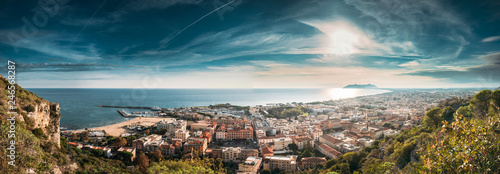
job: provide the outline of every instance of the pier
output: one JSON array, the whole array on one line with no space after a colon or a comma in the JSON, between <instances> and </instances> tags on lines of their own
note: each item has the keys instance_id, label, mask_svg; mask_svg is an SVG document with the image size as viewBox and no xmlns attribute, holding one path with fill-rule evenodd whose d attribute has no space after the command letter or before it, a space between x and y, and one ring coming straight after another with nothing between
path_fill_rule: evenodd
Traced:
<instances>
[{"instance_id":1,"label":"pier","mask_svg":"<svg viewBox=\"0 0 500 174\"><path fill-rule=\"evenodd\" d=\"M152 107L136 106L113 106L103 105L99 105L96 107L100 107L113 108L121 108L136 109L147 109L151 110L152 108Z\"/></svg>"}]
</instances>

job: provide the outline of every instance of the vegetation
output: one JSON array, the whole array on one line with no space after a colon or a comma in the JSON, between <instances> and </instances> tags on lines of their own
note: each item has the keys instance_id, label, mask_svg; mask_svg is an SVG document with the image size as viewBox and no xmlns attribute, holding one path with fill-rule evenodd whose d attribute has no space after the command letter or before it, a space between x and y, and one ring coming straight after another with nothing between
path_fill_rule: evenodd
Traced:
<instances>
[{"instance_id":1,"label":"vegetation","mask_svg":"<svg viewBox=\"0 0 500 174\"><path fill-rule=\"evenodd\" d=\"M496 173L500 165L500 106L500 90L493 91L485 90L468 99L454 98L445 100L436 107L427 111L422 125L400 133L394 136L375 141L372 145L358 152L345 154L336 159L328 160L326 167L321 173L335 172L340 173L385 173Z\"/></svg>"},{"instance_id":2,"label":"vegetation","mask_svg":"<svg viewBox=\"0 0 500 174\"><path fill-rule=\"evenodd\" d=\"M197 158L192 160L173 160L158 162L153 162L151 166L148 168L148 172L153 174L168 173L201 173L210 174L221 173L225 173L224 168L220 165L215 165L217 160L211 159L199 159ZM219 160L220 162L223 160Z\"/></svg>"},{"instance_id":3,"label":"vegetation","mask_svg":"<svg viewBox=\"0 0 500 174\"><path fill-rule=\"evenodd\" d=\"M271 108L267 110L268 114L267 117L280 118L288 118L292 117L293 118L297 116L302 115L305 113L307 113L311 112L309 108L304 107L300 106L295 107L281 106L279 107L277 107Z\"/></svg>"}]
</instances>

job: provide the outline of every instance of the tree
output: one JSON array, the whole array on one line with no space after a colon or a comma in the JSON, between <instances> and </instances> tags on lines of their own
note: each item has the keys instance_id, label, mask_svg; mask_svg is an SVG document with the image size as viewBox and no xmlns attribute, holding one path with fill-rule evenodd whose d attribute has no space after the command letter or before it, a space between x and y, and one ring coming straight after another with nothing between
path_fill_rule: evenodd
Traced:
<instances>
[{"instance_id":1,"label":"tree","mask_svg":"<svg viewBox=\"0 0 500 174\"><path fill-rule=\"evenodd\" d=\"M485 118L486 114L487 115L490 103L490 96L492 95L492 91L490 90L483 90L474 95L474 96L470 101L471 111L475 114L473 115L479 118Z\"/></svg>"},{"instance_id":2,"label":"tree","mask_svg":"<svg viewBox=\"0 0 500 174\"><path fill-rule=\"evenodd\" d=\"M126 139L122 137L117 137L119 138L116 138L114 142L115 148L119 149L120 148L126 145L127 144L127 140Z\"/></svg>"},{"instance_id":3,"label":"tree","mask_svg":"<svg viewBox=\"0 0 500 174\"><path fill-rule=\"evenodd\" d=\"M496 89L498 90L493 91L493 92L490 97L490 112L489 110L490 115L492 115L499 114L500 108L500 90Z\"/></svg>"},{"instance_id":4,"label":"tree","mask_svg":"<svg viewBox=\"0 0 500 174\"><path fill-rule=\"evenodd\" d=\"M139 167L139 170L144 173L147 173L147 168L149 165L149 160L147 156L145 154L141 153L140 153L138 159L137 158L137 163Z\"/></svg>"},{"instance_id":5,"label":"tree","mask_svg":"<svg viewBox=\"0 0 500 174\"><path fill-rule=\"evenodd\" d=\"M148 128L145 132L146 135L150 135L150 130Z\"/></svg>"},{"instance_id":6,"label":"tree","mask_svg":"<svg viewBox=\"0 0 500 174\"><path fill-rule=\"evenodd\" d=\"M458 108L454 117L458 118L457 117L456 113L457 114L463 116L463 118L471 118L473 115L471 111L470 112L470 107L466 106L460 106L462 107Z\"/></svg>"},{"instance_id":7,"label":"tree","mask_svg":"<svg viewBox=\"0 0 500 174\"><path fill-rule=\"evenodd\" d=\"M263 169L261 172L261 174L272 174L271 170L267 169Z\"/></svg>"},{"instance_id":8,"label":"tree","mask_svg":"<svg viewBox=\"0 0 500 174\"><path fill-rule=\"evenodd\" d=\"M133 154L127 151L121 151L116 154L124 160L128 160L130 161L133 156Z\"/></svg>"},{"instance_id":9,"label":"tree","mask_svg":"<svg viewBox=\"0 0 500 174\"><path fill-rule=\"evenodd\" d=\"M442 119L441 115L442 111L441 108L437 107L434 108L426 112L425 116L423 120L424 125L431 128L435 128L440 126Z\"/></svg>"},{"instance_id":10,"label":"tree","mask_svg":"<svg viewBox=\"0 0 500 174\"><path fill-rule=\"evenodd\" d=\"M73 133L72 135L72 139L74 142L77 138L78 140L78 134L77 133Z\"/></svg>"},{"instance_id":11,"label":"tree","mask_svg":"<svg viewBox=\"0 0 500 174\"><path fill-rule=\"evenodd\" d=\"M158 162L162 160L163 156L161 153L161 152L159 149L154 152L154 156L157 160Z\"/></svg>"},{"instance_id":12,"label":"tree","mask_svg":"<svg viewBox=\"0 0 500 174\"><path fill-rule=\"evenodd\" d=\"M289 149L293 151L297 151L298 150L298 146L294 143L292 143L288 145Z\"/></svg>"},{"instance_id":13,"label":"tree","mask_svg":"<svg viewBox=\"0 0 500 174\"><path fill-rule=\"evenodd\" d=\"M315 168L321 170L319 169L324 169L325 165L321 163L318 163L315 167Z\"/></svg>"},{"instance_id":14,"label":"tree","mask_svg":"<svg viewBox=\"0 0 500 174\"><path fill-rule=\"evenodd\" d=\"M93 155L99 157L104 155L104 152L100 150L96 149L92 149L92 151L91 151Z\"/></svg>"},{"instance_id":15,"label":"tree","mask_svg":"<svg viewBox=\"0 0 500 174\"><path fill-rule=\"evenodd\" d=\"M455 111L452 107L448 106L442 109L442 116L443 120L450 122L452 122L454 119L454 115Z\"/></svg>"}]
</instances>

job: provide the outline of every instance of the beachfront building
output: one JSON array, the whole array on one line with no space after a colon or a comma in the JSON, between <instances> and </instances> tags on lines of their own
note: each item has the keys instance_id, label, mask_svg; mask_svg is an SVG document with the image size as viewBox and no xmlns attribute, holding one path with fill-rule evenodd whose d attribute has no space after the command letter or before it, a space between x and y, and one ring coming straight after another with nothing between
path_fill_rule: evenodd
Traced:
<instances>
[{"instance_id":1,"label":"beachfront building","mask_svg":"<svg viewBox=\"0 0 500 174\"><path fill-rule=\"evenodd\" d=\"M158 130L165 129L169 132L171 133L175 132L179 130L186 130L187 124L188 123L184 120L178 120L171 118L173 119L166 119L161 121L156 124Z\"/></svg>"},{"instance_id":2,"label":"beachfront building","mask_svg":"<svg viewBox=\"0 0 500 174\"><path fill-rule=\"evenodd\" d=\"M257 174L258 170L259 170L262 162L262 158L261 157L257 157L251 156L247 158L246 158L244 162L239 164L237 174Z\"/></svg>"},{"instance_id":3,"label":"beachfront building","mask_svg":"<svg viewBox=\"0 0 500 174\"><path fill-rule=\"evenodd\" d=\"M279 170L292 172L296 171L297 167L297 161L296 163L297 157L296 155L289 155L287 156L268 156L263 159L263 168L266 169L272 170L275 169L279 169Z\"/></svg>"}]
</instances>

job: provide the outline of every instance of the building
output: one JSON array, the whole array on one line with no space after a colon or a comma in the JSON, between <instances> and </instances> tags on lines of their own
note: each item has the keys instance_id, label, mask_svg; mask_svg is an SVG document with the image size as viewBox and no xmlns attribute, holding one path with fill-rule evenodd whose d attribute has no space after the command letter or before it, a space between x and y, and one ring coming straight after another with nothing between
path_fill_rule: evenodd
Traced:
<instances>
[{"instance_id":1,"label":"building","mask_svg":"<svg viewBox=\"0 0 500 174\"><path fill-rule=\"evenodd\" d=\"M268 156L273 156L274 154L273 150L269 147L263 147L262 150L262 154L263 158L267 157Z\"/></svg>"},{"instance_id":2,"label":"building","mask_svg":"<svg viewBox=\"0 0 500 174\"><path fill-rule=\"evenodd\" d=\"M279 139L273 139L274 145L274 150L282 150L288 147L289 144L293 144L291 143L293 142L291 138L281 138Z\"/></svg>"},{"instance_id":3,"label":"building","mask_svg":"<svg viewBox=\"0 0 500 174\"><path fill-rule=\"evenodd\" d=\"M133 162L134 162L136 155L136 149L131 147L122 147L120 148L116 151L120 152L124 151L132 153L133 156L132 156L130 160ZM123 161L123 158L122 159Z\"/></svg>"},{"instance_id":4,"label":"building","mask_svg":"<svg viewBox=\"0 0 500 174\"><path fill-rule=\"evenodd\" d=\"M222 158L224 162L235 162L239 161L239 159L241 152L241 148L239 147L227 147L222 149L222 154L223 158Z\"/></svg>"},{"instance_id":5,"label":"building","mask_svg":"<svg viewBox=\"0 0 500 174\"><path fill-rule=\"evenodd\" d=\"M208 146L207 145L207 140L204 138L189 138L185 144L184 145L184 151L185 153L189 152L196 151L200 152L200 154L204 155L206 150Z\"/></svg>"},{"instance_id":6,"label":"building","mask_svg":"<svg viewBox=\"0 0 500 174\"><path fill-rule=\"evenodd\" d=\"M169 132L173 133L179 130L186 130L187 123L185 120L167 119L166 119L161 121L156 124L158 130L165 129Z\"/></svg>"},{"instance_id":7,"label":"building","mask_svg":"<svg viewBox=\"0 0 500 174\"><path fill-rule=\"evenodd\" d=\"M301 168L304 169L314 168L319 164L323 164L325 166L327 161L325 157L306 157L301 159Z\"/></svg>"},{"instance_id":8,"label":"building","mask_svg":"<svg viewBox=\"0 0 500 174\"><path fill-rule=\"evenodd\" d=\"M162 137L161 135L153 134L146 137L143 137L132 141L132 147L136 149L136 150L153 151L158 149L163 142Z\"/></svg>"},{"instance_id":9,"label":"building","mask_svg":"<svg viewBox=\"0 0 500 174\"><path fill-rule=\"evenodd\" d=\"M221 158L221 159L223 158L222 153L222 149L212 149L208 148L205 152L205 156L206 155L210 158Z\"/></svg>"},{"instance_id":10,"label":"building","mask_svg":"<svg viewBox=\"0 0 500 174\"><path fill-rule=\"evenodd\" d=\"M239 157L240 161L243 161L249 157L253 156L255 157L259 156L259 153L257 149L242 149Z\"/></svg>"},{"instance_id":11,"label":"building","mask_svg":"<svg viewBox=\"0 0 500 174\"><path fill-rule=\"evenodd\" d=\"M262 158L260 157L255 157L251 156L247 158L246 158L244 162L239 164L237 173L240 174L257 174L257 173L260 168L262 162Z\"/></svg>"},{"instance_id":12,"label":"building","mask_svg":"<svg viewBox=\"0 0 500 174\"><path fill-rule=\"evenodd\" d=\"M338 147L336 146L342 143L343 141L334 137L330 135L323 135L319 137L319 142L320 142L329 146L333 148L334 148Z\"/></svg>"},{"instance_id":13,"label":"building","mask_svg":"<svg viewBox=\"0 0 500 174\"><path fill-rule=\"evenodd\" d=\"M175 156L175 152L176 150L174 145L173 144L169 144L165 143L160 146L162 155L167 156Z\"/></svg>"},{"instance_id":14,"label":"building","mask_svg":"<svg viewBox=\"0 0 500 174\"><path fill-rule=\"evenodd\" d=\"M242 129L238 127L234 128L227 128L226 131L225 136L225 140L245 139L249 140L253 139L253 129L250 127L249 127L246 129Z\"/></svg>"},{"instance_id":15,"label":"building","mask_svg":"<svg viewBox=\"0 0 500 174\"><path fill-rule=\"evenodd\" d=\"M314 146L314 140L312 138L308 137L303 137L305 138L296 138L294 141L294 142L298 147L299 150L303 150L306 146L310 146L308 147L313 148Z\"/></svg>"},{"instance_id":16,"label":"building","mask_svg":"<svg viewBox=\"0 0 500 174\"><path fill-rule=\"evenodd\" d=\"M315 148L323 154L331 158L331 159L335 159L342 155L342 153L336 150L325 144L319 142L315 144Z\"/></svg>"},{"instance_id":17,"label":"building","mask_svg":"<svg viewBox=\"0 0 500 174\"><path fill-rule=\"evenodd\" d=\"M353 152L357 151L362 149L360 148L362 147L358 146L348 143L342 143L342 144L338 146L341 152L344 153Z\"/></svg>"},{"instance_id":18,"label":"building","mask_svg":"<svg viewBox=\"0 0 500 174\"><path fill-rule=\"evenodd\" d=\"M277 169L279 169L283 171L292 171L290 172L296 171L297 167L297 161L296 163L297 156L295 155L289 155L287 156L268 156L263 159L263 168L266 169L272 170Z\"/></svg>"},{"instance_id":19,"label":"building","mask_svg":"<svg viewBox=\"0 0 500 174\"><path fill-rule=\"evenodd\" d=\"M189 136L189 132L186 130L177 130L175 133L174 139L175 137L175 139L179 139L183 142L186 142Z\"/></svg>"}]
</instances>

